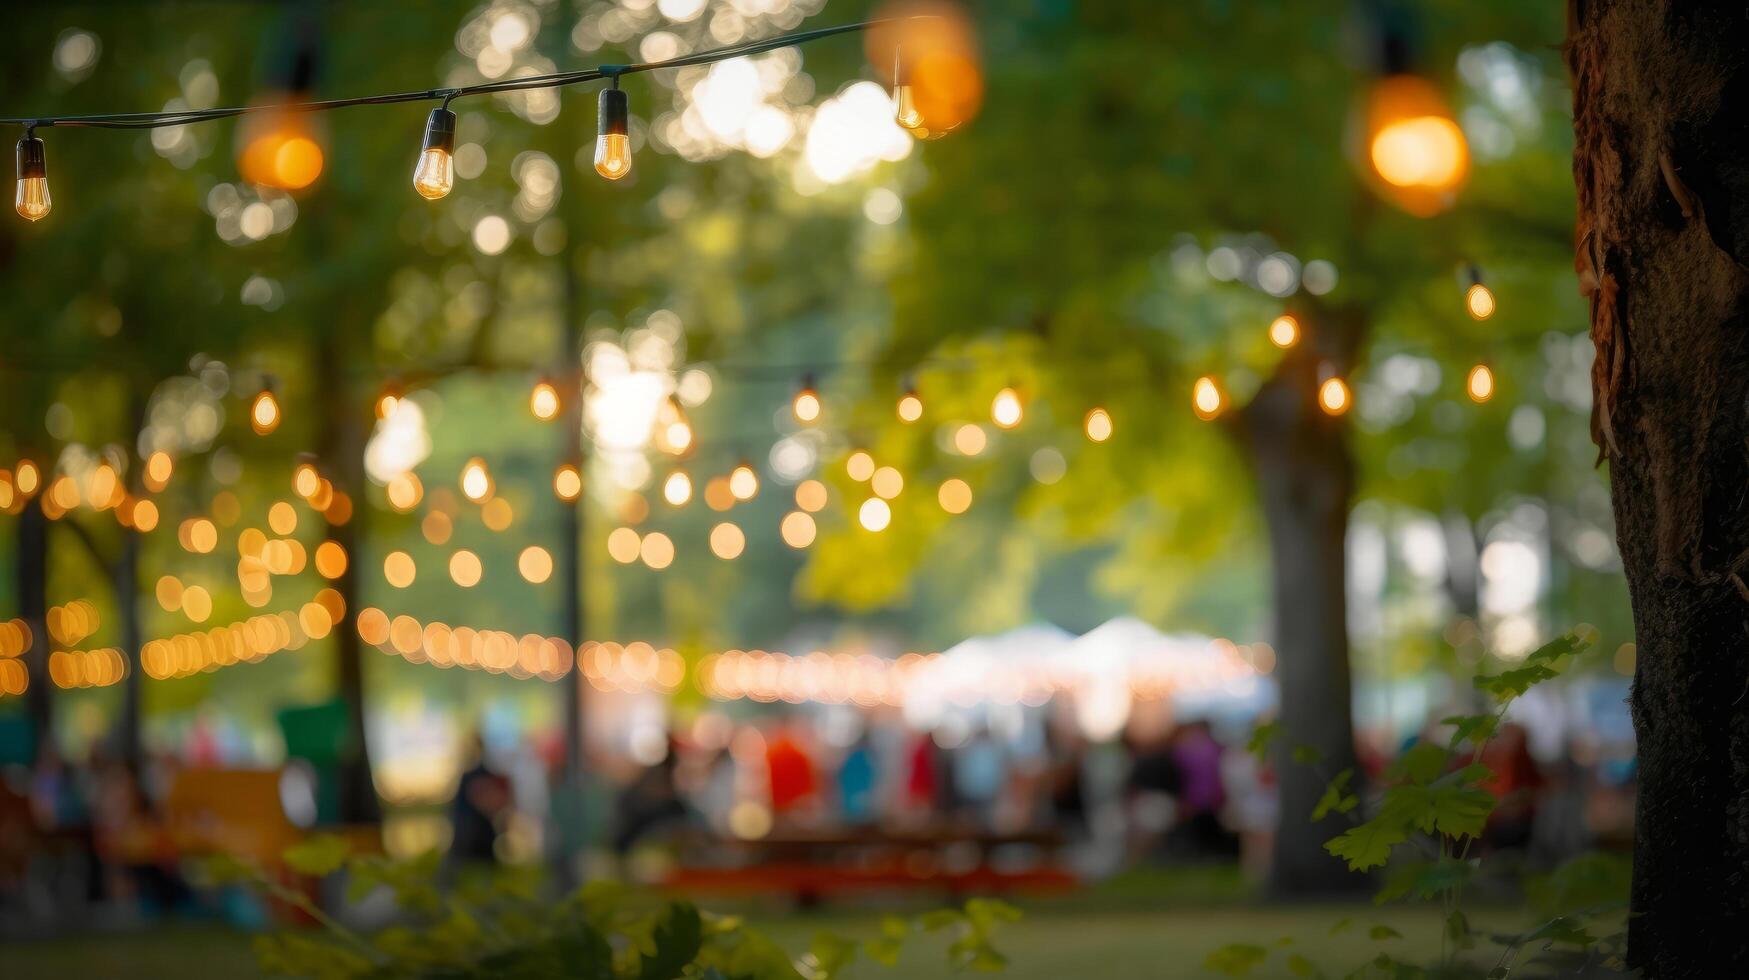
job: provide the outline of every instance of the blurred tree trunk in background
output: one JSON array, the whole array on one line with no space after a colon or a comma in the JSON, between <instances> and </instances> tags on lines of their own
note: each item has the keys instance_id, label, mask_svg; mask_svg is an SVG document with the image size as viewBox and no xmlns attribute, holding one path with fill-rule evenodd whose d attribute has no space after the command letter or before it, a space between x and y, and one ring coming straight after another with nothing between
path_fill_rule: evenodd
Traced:
<instances>
[{"instance_id":1,"label":"blurred tree trunk in background","mask_svg":"<svg viewBox=\"0 0 1749 980\"><path fill-rule=\"evenodd\" d=\"M140 609L141 596L139 578L141 534L130 525L120 528L121 542L113 577L119 622L118 637L120 648L132 663L122 682L122 706L116 724L115 749L121 759L137 769L143 763L141 686L143 681L137 655L145 641ZM126 447L136 453L145 428L148 386L136 383L130 394L128 429L133 445ZM137 461L127 473L128 493L137 499L145 496L144 457L136 457Z\"/></svg>"},{"instance_id":2,"label":"blurred tree trunk in background","mask_svg":"<svg viewBox=\"0 0 1749 980\"><path fill-rule=\"evenodd\" d=\"M30 676L30 683L25 696L36 753L53 737L53 694L47 666L52 643L46 628L47 599L46 594L48 552L47 543L48 521L41 508L42 493L25 504L19 517L15 555L15 575L18 615L28 626L33 641L23 658Z\"/></svg>"},{"instance_id":3,"label":"blurred tree trunk in background","mask_svg":"<svg viewBox=\"0 0 1749 980\"><path fill-rule=\"evenodd\" d=\"M346 616L331 633L335 643L337 696L345 703L347 731L338 769L338 817L342 823L377 823L380 819L380 807L373 782L365 722L361 640L352 623L360 607L358 580L361 542L369 508L363 468L364 436L359 405L350 393L348 363L369 363L366 357L349 358L343 348L351 336L369 337L368 325L356 325L358 330L330 330L321 335L316 354L320 392L319 401L323 415L318 456L337 492L344 492L352 499L352 517L344 523L328 526L328 537L342 547L348 559L344 572L330 584L344 600Z\"/></svg>"},{"instance_id":4,"label":"blurred tree trunk in background","mask_svg":"<svg viewBox=\"0 0 1749 980\"><path fill-rule=\"evenodd\" d=\"M1355 767L1346 595L1346 538L1355 467L1341 419L1328 416L1317 407L1318 371L1323 355L1307 342L1284 357L1277 371L1239 415L1239 432L1256 475L1269 538L1273 579L1273 634L1281 699L1275 759L1281 806L1268 884L1272 895L1297 897L1350 892L1368 887L1367 876L1354 874L1322 847L1348 827L1338 813L1314 823L1309 817L1331 776ZM1339 327L1319 340L1345 334Z\"/></svg>"},{"instance_id":5,"label":"blurred tree trunk in background","mask_svg":"<svg viewBox=\"0 0 1749 980\"><path fill-rule=\"evenodd\" d=\"M1749 125L1749 14L1740 0L1684 4L1665 0L1574 0L1567 57L1573 78L1577 200L1576 261L1582 292L1588 296L1594 343L1592 435L1609 464L1619 547L1632 598L1638 656L1631 703L1640 757L1628 960L1648 977L1723 976L1718 964L1749 962L1749 763Z\"/></svg>"}]
</instances>

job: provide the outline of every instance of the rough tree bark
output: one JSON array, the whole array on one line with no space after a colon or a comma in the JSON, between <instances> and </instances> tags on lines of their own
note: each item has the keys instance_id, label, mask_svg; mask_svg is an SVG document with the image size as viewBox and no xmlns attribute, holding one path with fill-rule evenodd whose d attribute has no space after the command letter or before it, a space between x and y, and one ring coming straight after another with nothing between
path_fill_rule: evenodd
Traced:
<instances>
[{"instance_id":1,"label":"rough tree bark","mask_svg":"<svg viewBox=\"0 0 1749 980\"><path fill-rule=\"evenodd\" d=\"M1345 768L1355 768L1346 594L1346 539L1355 468L1341 419L1323 414L1317 404L1318 373L1324 361L1319 341L1333 341L1339 332L1325 330L1284 357L1275 373L1239 415L1238 431L1256 475L1269 537L1273 578L1273 631L1281 696L1281 735L1275 748L1281 807L1268 881L1270 893L1283 898L1350 893L1369 886L1365 876L1354 874L1324 850L1324 843L1347 828L1335 813L1316 823L1309 818L1329 779ZM1319 760L1313 765L1293 757L1303 747L1314 750Z\"/></svg>"},{"instance_id":2,"label":"rough tree bark","mask_svg":"<svg viewBox=\"0 0 1749 980\"><path fill-rule=\"evenodd\" d=\"M1577 267L1595 344L1593 435L1609 467L1620 551L1632 598L1638 656L1631 699L1640 765L1628 958L1650 978L1725 976L1721 964L1749 962L1749 269L1749 16L1742 1L1574 0L1567 54L1574 88Z\"/></svg>"}]
</instances>

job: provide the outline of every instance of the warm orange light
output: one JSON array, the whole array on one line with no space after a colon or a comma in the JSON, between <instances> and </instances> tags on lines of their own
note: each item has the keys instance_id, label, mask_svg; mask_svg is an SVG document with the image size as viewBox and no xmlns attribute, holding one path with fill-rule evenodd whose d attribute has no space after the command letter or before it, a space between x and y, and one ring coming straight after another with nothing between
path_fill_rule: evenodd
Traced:
<instances>
[{"instance_id":1,"label":"warm orange light","mask_svg":"<svg viewBox=\"0 0 1749 980\"><path fill-rule=\"evenodd\" d=\"M733 470L729 477L729 489L734 498L742 501L749 500L757 494L759 482L756 474L750 464L742 463Z\"/></svg>"},{"instance_id":2,"label":"warm orange light","mask_svg":"<svg viewBox=\"0 0 1749 980\"><path fill-rule=\"evenodd\" d=\"M962 479L952 478L942 483L938 491L938 502L945 512L952 514L961 514L968 510L973 501L973 493L968 483Z\"/></svg>"},{"instance_id":3,"label":"warm orange light","mask_svg":"<svg viewBox=\"0 0 1749 980\"><path fill-rule=\"evenodd\" d=\"M858 481L866 481L871 478L876 468L874 459L869 453L863 450L856 450L850 454L846 461L846 471L851 478Z\"/></svg>"},{"instance_id":4,"label":"warm orange light","mask_svg":"<svg viewBox=\"0 0 1749 980\"><path fill-rule=\"evenodd\" d=\"M166 452L160 450L152 453L147 459L145 469L145 486L155 492L163 489L168 483L172 475L174 467L173 458Z\"/></svg>"},{"instance_id":5,"label":"warm orange light","mask_svg":"<svg viewBox=\"0 0 1749 980\"><path fill-rule=\"evenodd\" d=\"M736 524L724 522L716 525L710 533L709 542L713 554L724 560L733 560L741 555L745 546L745 534Z\"/></svg>"},{"instance_id":6,"label":"warm orange light","mask_svg":"<svg viewBox=\"0 0 1749 980\"><path fill-rule=\"evenodd\" d=\"M581 493L582 487L582 480L579 470L572 464L563 464L554 472L553 485L555 494L561 501L570 502L577 500Z\"/></svg>"},{"instance_id":7,"label":"warm orange light","mask_svg":"<svg viewBox=\"0 0 1749 980\"><path fill-rule=\"evenodd\" d=\"M1321 384L1318 394L1319 405L1323 411L1332 416L1340 416L1348 410L1352 400L1348 385L1339 377L1331 377Z\"/></svg>"},{"instance_id":8,"label":"warm orange light","mask_svg":"<svg viewBox=\"0 0 1749 980\"><path fill-rule=\"evenodd\" d=\"M271 112L246 117L240 132L243 142L239 158L239 169L244 179L253 184L295 191L308 187L320 177L324 167L324 153L305 114L293 112Z\"/></svg>"},{"instance_id":9,"label":"warm orange light","mask_svg":"<svg viewBox=\"0 0 1749 980\"><path fill-rule=\"evenodd\" d=\"M898 402L896 411L900 420L907 424L915 422L920 419L923 411L923 404L919 396L914 392L907 392Z\"/></svg>"},{"instance_id":10,"label":"warm orange light","mask_svg":"<svg viewBox=\"0 0 1749 980\"><path fill-rule=\"evenodd\" d=\"M1467 143L1438 88L1421 77L1403 74L1386 78L1375 87L1369 98L1366 120L1366 155L1373 171L1388 188L1390 198L1413 215L1428 216L1448 206L1468 176L1469 162Z\"/></svg>"},{"instance_id":11,"label":"warm orange light","mask_svg":"<svg viewBox=\"0 0 1749 980\"><path fill-rule=\"evenodd\" d=\"M858 516L859 522L864 529L873 532L879 532L889 526L891 518L891 510L886 501L877 497L866 500L859 509Z\"/></svg>"},{"instance_id":12,"label":"warm orange light","mask_svg":"<svg viewBox=\"0 0 1749 980\"><path fill-rule=\"evenodd\" d=\"M1469 372L1466 385L1469 396L1474 402L1481 403L1486 402L1493 396L1495 389L1495 380L1491 370L1486 364L1476 364Z\"/></svg>"},{"instance_id":13,"label":"warm orange light","mask_svg":"<svg viewBox=\"0 0 1749 980\"><path fill-rule=\"evenodd\" d=\"M793 414L798 421L804 424L814 423L820 417L822 406L820 395L811 387L805 387L795 395L792 406Z\"/></svg>"},{"instance_id":14,"label":"warm orange light","mask_svg":"<svg viewBox=\"0 0 1749 980\"><path fill-rule=\"evenodd\" d=\"M469 500L478 503L486 500L493 494L493 482L484 460L479 457L473 457L464 466L459 482L461 490Z\"/></svg>"},{"instance_id":15,"label":"warm orange light","mask_svg":"<svg viewBox=\"0 0 1749 980\"><path fill-rule=\"evenodd\" d=\"M553 560L549 552L538 546L529 546L522 551L518 560L518 570L524 579L533 584L541 584L549 579L553 570Z\"/></svg>"},{"instance_id":16,"label":"warm orange light","mask_svg":"<svg viewBox=\"0 0 1749 980\"><path fill-rule=\"evenodd\" d=\"M1193 408L1198 418L1207 421L1218 417L1224 406L1224 396L1218 384L1212 376L1204 376L1197 379L1193 387Z\"/></svg>"},{"instance_id":17,"label":"warm orange light","mask_svg":"<svg viewBox=\"0 0 1749 980\"><path fill-rule=\"evenodd\" d=\"M829 493L825 484L818 480L810 479L804 481L797 486L795 493L796 504L801 510L809 512L817 512L825 508L829 499Z\"/></svg>"},{"instance_id":18,"label":"warm orange light","mask_svg":"<svg viewBox=\"0 0 1749 980\"><path fill-rule=\"evenodd\" d=\"M1467 289L1465 296L1465 306L1468 313L1476 320L1485 320L1492 316L1496 308L1496 298L1489 288L1480 282L1476 282Z\"/></svg>"},{"instance_id":19,"label":"warm orange light","mask_svg":"<svg viewBox=\"0 0 1749 980\"><path fill-rule=\"evenodd\" d=\"M807 548L815 539L817 531L815 522L809 514L801 511L795 511L786 515L780 525L780 534L785 543L795 549Z\"/></svg>"},{"instance_id":20,"label":"warm orange light","mask_svg":"<svg viewBox=\"0 0 1749 980\"><path fill-rule=\"evenodd\" d=\"M877 25L866 37L870 63L884 70L891 66L895 121L918 139L934 140L956 129L975 116L981 104L984 86L976 36L968 17L958 5L940 0L895 0L884 5L875 15Z\"/></svg>"},{"instance_id":21,"label":"warm orange light","mask_svg":"<svg viewBox=\"0 0 1749 980\"><path fill-rule=\"evenodd\" d=\"M452 554L449 563L449 573L455 584L464 588L472 588L480 582L483 570L479 557L472 550L460 549Z\"/></svg>"},{"instance_id":22,"label":"warm orange light","mask_svg":"<svg viewBox=\"0 0 1749 980\"><path fill-rule=\"evenodd\" d=\"M667 477L663 485L663 497L672 506L681 506L685 504L691 499L693 491L692 483L688 475L684 471L676 470Z\"/></svg>"},{"instance_id":23,"label":"warm orange light","mask_svg":"<svg viewBox=\"0 0 1749 980\"><path fill-rule=\"evenodd\" d=\"M542 421L550 421L556 418L560 412L561 402L557 389L551 384L542 380L533 387L530 397L530 409L535 418Z\"/></svg>"},{"instance_id":24,"label":"warm orange light","mask_svg":"<svg viewBox=\"0 0 1749 980\"><path fill-rule=\"evenodd\" d=\"M321 489L322 480L319 473L314 465L306 462L300 464L295 468L293 478L293 489L298 496L307 499L316 496Z\"/></svg>"},{"instance_id":25,"label":"warm orange light","mask_svg":"<svg viewBox=\"0 0 1749 980\"><path fill-rule=\"evenodd\" d=\"M594 160L594 167L602 177L612 180L617 180L629 173L632 165L632 153L628 134L602 134L598 139Z\"/></svg>"},{"instance_id":26,"label":"warm orange light","mask_svg":"<svg viewBox=\"0 0 1749 980\"><path fill-rule=\"evenodd\" d=\"M1297 319L1291 315L1283 314L1271 322L1269 329L1269 339L1275 346L1285 349L1292 347L1298 340L1300 331Z\"/></svg>"},{"instance_id":27,"label":"warm orange light","mask_svg":"<svg viewBox=\"0 0 1749 980\"><path fill-rule=\"evenodd\" d=\"M14 482L19 493L28 496L37 492L41 485L41 470L33 460L23 459L17 464Z\"/></svg>"},{"instance_id":28,"label":"warm orange light","mask_svg":"<svg viewBox=\"0 0 1749 980\"><path fill-rule=\"evenodd\" d=\"M280 408L274 395L270 390L263 389L255 397L251 405L250 418L253 429L258 434L266 435L278 427L281 417Z\"/></svg>"},{"instance_id":29,"label":"warm orange light","mask_svg":"<svg viewBox=\"0 0 1749 980\"><path fill-rule=\"evenodd\" d=\"M1023 416L1023 407L1018 393L1012 388L1004 388L997 394L992 403L992 420L1001 428L1013 428L1019 424Z\"/></svg>"},{"instance_id":30,"label":"warm orange light","mask_svg":"<svg viewBox=\"0 0 1749 980\"><path fill-rule=\"evenodd\" d=\"M1084 420L1084 431L1089 440L1098 443L1106 441L1113 435L1113 422L1109 413L1104 408L1094 408L1088 412Z\"/></svg>"}]
</instances>

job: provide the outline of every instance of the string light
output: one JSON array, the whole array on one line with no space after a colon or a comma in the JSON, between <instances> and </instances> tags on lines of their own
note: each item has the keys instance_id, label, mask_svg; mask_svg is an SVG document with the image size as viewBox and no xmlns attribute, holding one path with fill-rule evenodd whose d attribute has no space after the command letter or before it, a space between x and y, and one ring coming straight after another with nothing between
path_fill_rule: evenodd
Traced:
<instances>
[{"instance_id":1,"label":"string light","mask_svg":"<svg viewBox=\"0 0 1749 980\"><path fill-rule=\"evenodd\" d=\"M1110 439L1113 433L1113 423L1110 415L1104 408L1094 408L1087 413L1084 420L1084 430L1088 439L1096 443L1101 443Z\"/></svg>"},{"instance_id":2,"label":"string light","mask_svg":"<svg viewBox=\"0 0 1749 980\"><path fill-rule=\"evenodd\" d=\"M446 106L432 110L427 121L421 150L413 175L413 185L417 193L428 200L437 200L447 196L451 191L454 183L454 164L453 160L454 138L457 118L454 112Z\"/></svg>"},{"instance_id":3,"label":"string light","mask_svg":"<svg viewBox=\"0 0 1749 980\"><path fill-rule=\"evenodd\" d=\"M533 387L530 396L530 410L536 419L542 421L551 421L558 417L561 407L561 400L557 389L550 382L542 380Z\"/></svg>"},{"instance_id":4,"label":"string light","mask_svg":"<svg viewBox=\"0 0 1749 980\"><path fill-rule=\"evenodd\" d=\"M1218 384L1212 376L1205 375L1197 379L1193 386L1192 398L1193 408L1198 418L1207 421L1212 420L1220 415L1224 407L1225 398Z\"/></svg>"},{"instance_id":5,"label":"string light","mask_svg":"<svg viewBox=\"0 0 1749 980\"><path fill-rule=\"evenodd\" d=\"M871 532L880 532L889 526L891 518L891 509L885 500L876 497L866 500L859 509L858 518L861 527Z\"/></svg>"},{"instance_id":6,"label":"string light","mask_svg":"<svg viewBox=\"0 0 1749 980\"><path fill-rule=\"evenodd\" d=\"M960 478L952 478L942 483L938 491L938 502L944 511L950 514L960 514L968 510L973 501L973 493L968 483Z\"/></svg>"},{"instance_id":7,"label":"string light","mask_svg":"<svg viewBox=\"0 0 1749 980\"><path fill-rule=\"evenodd\" d=\"M1472 263L1468 268L1466 277L1469 283L1464 296L1465 309L1472 318L1479 321L1488 319L1496 310L1496 298L1490 289L1483 283L1480 269Z\"/></svg>"},{"instance_id":8,"label":"string light","mask_svg":"<svg viewBox=\"0 0 1749 980\"><path fill-rule=\"evenodd\" d=\"M756 472L748 462L743 462L734 468L729 477L729 490L736 500L744 501L752 499L758 492L759 483Z\"/></svg>"},{"instance_id":9,"label":"string light","mask_svg":"<svg viewBox=\"0 0 1749 980\"><path fill-rule=\"evenodd\" d=\"M1319 387L1318 398L1320 408L1327 414L1334 417L1344 414L1351 404L1351 394L1347 385L1340 377L1332 376L1324 381Z\"/></svg>"},{"instance_id":10,"label":"string light","mask_svg":"<svg viewBox=\"0 0 1749 980\"><path fill-rule=\"evenodd\" d=\"M529 546L520 553L518 560L518 569L523 578L531 584L541 584L549 579L553 570L553 560L549 552L538 546Z\"/></svg>"},{"instance_id":11,"label":"string light","mask_svg":"<svg viewBox=\"0 0 1749 980\"><path fill-rule=\"evenodd\" d=\"M579 470L575 465L567 463L559 466L555 471L553 479L554 494L561 500L568 503L576 501L582 492L582 478Z\"/></svg>"},{"instance_id":12,"label":"string light","mask_svg":"<svg viewBox=\"0 0 1749 980\"><path fill-rule=\"evenodd\" d=\"M14 476L14 483L19 493L27 497L37 492L41 485L41 470L34 461L27 458L18 462Z\"/></svg>"},{"instance_id":13,"label":"string light","mask_svg":"<svg viewBox=\"0 0 1749 980\"><path fill-rule=\"evenodd\" d=\"M924 404L914 388L909 388L899 400L896 407L897 417L904 423L908 424L916 422L921 418Z\"/></svg>"},{"instance_id":14,"label":"string light","mask_svg":"<svg viewBox=\"0 0 1749 980\"><path fill-rule=\"evenodd\" d=\"M785 544L795 549L804 549L813 543L817 533L815 520L807 513L802 511L794 511L785 516L780 525L780 534Z\"/></svg>"},{"instance_id":15,"label":"string light","mask_svg":"<svg viewBox=\"0 0 1749 980\"><path fill-rule=\"evenodd\" d=\"M1288 314L1284 314L1274 319L1270 325L1268 333L1270 341L1277 347L1284 349L1291 348L1298 340L1300 333L1299 323L1296 318Z\"/></svg>"},{"instance_id":16,"label":"string light","mask_svg":"<svg viewBox=\"0 0 1749 980\"><path fill-rule=\"evenodd\" d=\"M632 158L628 128L628 96L619 87L618 73L613 75L613 87L601 90L598 102L598 137L593 166L601 176L610 180L619 180L631 172Z\"/></svg>"},{"instance_id":17,"label":"string light","mask_svg":"<svg viewBox=\"0 0 1749 980\"><path fill-rule=\"evenodd\" d=\"M670 505L678 507L684 505L691 499L693 491L692 482L687 474L680 470L674 470L665 480L663 486L663 497Z\"/></svg>"},{"instance_id":18,"label":"string light","mask_svg":"<svg viewBox=\"0 0 1749 980\"><path fill-rule=\"evenodd\" d=\"M25 127L20 146L18 213L34 222L49 213L50 203L40 141L33 134L37 125L123 130L148 130L249 116L238 166L248 182L295 191L311 185L323 171L324 153L307 121L311 114L348 107L442 100L442 105L430 114L413 180L417 192L430 199L442 198L453 186L453 140L455 118L448 105L458 97L550 89L603 80L613 85L600 93L596 170L609 179L622 179L632 168L628 102L618 83L623 75L704 65L761 54L830 37L890 25L931 24L931 34L951 29L956 36L942 38L929 53L932 65L930 97L941 105L922 113L917 108L929 103L906 82L907 118L917 124L912 133L922 139L936 139L971 117L983 90L968 27L933 16L910 16L867 21L773 36L658 61L491 80L464 86L404 91L347 98L200 109L168 109L164 111L0 118L0 123ZM934 41L931 35L914 34L916 42Z\"/></svg>"},{"instance_id":19,"label":"string light","mask_svg":"<svg viewBox=\"0 0 1749 980\"><path fill-rule=\"evenodd\" d=\"M34 135L34 128L28 127L16 146L17 184L15 208L19 215L33 222L47 216L53 207L47 179L45 147L43 141Z\"/></svg>"},{"instance_id":20,"label":"string light","mask_svg":"<svg viewBox=\"0 0 1749 980\"><path fill-rule=\"evenodd\" d=\"M477 456L469 459L462 470L459 482L463 494L473 503L480 503L490 498L493 492L493 480L483 459Z\"/></svg>"},{"instance_id":21,"label":"string light","mask_svg":"<svg viewBox=\"0 0 1749 980\"><path fill-rule=\"evenodd\" d=\"M792 405L792 411L797 421L807 425L819 420L823 404L810 376L805 380L795 396Z\"/></svg>"},{"instance_id":22,"label":"string light","mask_svg":"<svg viewBox=\"0 0 1749 980\"><path fill-rule=\"evenodd\" d=\"M1482 403L1487 401L1493 396L1495 388L1495 381L1493 373L1486 364L1476 364L1468 373L1466 386L1469 397L1476 403Z\"/></svg>"},{"instance_id":23,"label":"string light","mask_svg":"<svg viewBox=\"0 0 1749 980\"><path fill-rule=\"evenodd\" d=\"M745 546L745 534L735 523L724 522L718 524L712 529L709 540L711 551L719 558L725 560L733 560L741 555Z\"/></svg>"},{"instance_id":24,"label":"string light","mask_svg":"<svg viewBox=\"0 0 1749 980\"><path fill-rule=\"evenodd\" d=\"M399 384L393 381L385 383L380 391L374 404L375 413L379 419L383 419L394 413L401 400L404 396L404 392Z\"/></svg>"},{"instance_id":25,"label":"string light","mask_svg":"<svg viewBox=\"0 0 1749 980\"><path fill-rule=\"evenodd\" d=\"M260 435L269 434L276 429L281 419L280 407L271 389L263 388L253 399L250 410L250 421L255 432Z\"/></svg>"},{"instance_id":26,"label":"string light","mask_svg":"<svg viewBox=\"0 0 1749 980\"><path fill-rule=\"evenodd\" d=\"M896 498L902 491L904 483L903 477L899 470L890 466L882 466L875 471L870 480L871 488L878 497L890 500Z\"/></svg>"},{"instance_id":27,"label":"string light","mask_svg":"<svg viewBox=\"0 0 1749 980\"><path fill-rule=\"evenodd\" d=\"M1018 393L1011 387L1005 387L993 398L991 414L995 424L1004 429L1011 429L1019 424L1023 416L1023 407Z\"/></svg>"},{"instance_id":28,"label":"string light","mask_svg":"<svg viewBox=\"0 0 1749 980\"><path fill-rule=\"evenodd\" d=\"M854 480L861 482L867 482L876 470L874 458L868 452L859 449L851 453L846 461L846 472Z\"/></svg>"}]
</instances>

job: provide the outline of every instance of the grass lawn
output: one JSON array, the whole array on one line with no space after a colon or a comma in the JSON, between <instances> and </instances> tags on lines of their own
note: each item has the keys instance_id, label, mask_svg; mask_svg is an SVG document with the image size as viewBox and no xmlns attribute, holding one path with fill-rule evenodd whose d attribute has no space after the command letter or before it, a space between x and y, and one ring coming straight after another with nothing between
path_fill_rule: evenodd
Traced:
<instances>
[{"instance_id":1,"label":"grass lawn","mask_svg":"<svg viewBox=\"0 0 1749 980\"><path fill-rule=\"evenodd\" d=\"M1012 961L1003 977L1021 980L1091 977L1101 980L1216 977L1202 965L1208 953L1230 942L1269 947L1270 959L1250 977L1291 977L1286 956L1297 952L1328 973L1341 975L1382 951L1424 961L1437 954L1441 918L1433 908L1375 908L1363 899L1350 905L1282 906L1248 904L1236 883L1222 878L1199 879L1192 874L1119 880L1071 897L1018 901L1026 918L1004 930L996 944ZM9 940L0 945L0 974L11 980L74 977L257 977L246 934L212 926L176 926L143 933L101 934L57 939ZM841 906L802 913L769 904L737 909L794 953L805 950L816 932L827 930L856 939L874 937L883 912ZM849 973L852 978L922 980L954 976L944 961L945 936L916 938L894 971L862 961ZM1504 926L1517 920L1506 911L1481 911L1482 924ZM1376 924L1401 932L1401 938L1374 940L1369 935ZM1351 924L1334 935L1331 927L1346 918ZM931 907L925 903L894 910L909 912ZM706 908L725 908L724 903L705 901Z\"/></svg>"}]
</instances>

